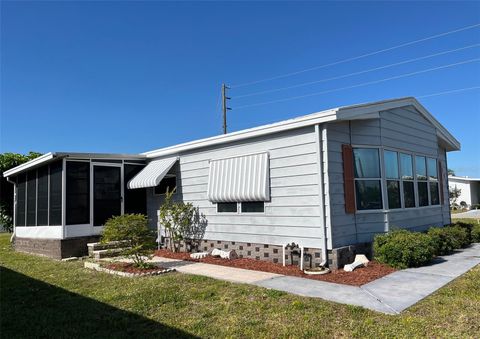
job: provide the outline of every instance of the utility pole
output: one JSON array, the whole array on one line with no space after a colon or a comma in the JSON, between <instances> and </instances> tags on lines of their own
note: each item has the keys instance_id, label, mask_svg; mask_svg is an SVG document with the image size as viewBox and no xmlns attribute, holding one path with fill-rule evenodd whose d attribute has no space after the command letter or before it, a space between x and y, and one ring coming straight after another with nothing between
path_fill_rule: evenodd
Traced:
<instances>
[{"instance_id":1,"label":"utility pole","mask_svg":"<svg viewBox=\"0 0 480 339\"><path fill-rule=\"evenodd\" d=\"M226 134L227 134L227 111L230 110L232 109L228 107L227 106L227 100L230 100L231 98L226 96L226 90L230 88L225 85L226 84L222 84L222 102L223 122L223 133Z\"/></svg>"}]
</instances>

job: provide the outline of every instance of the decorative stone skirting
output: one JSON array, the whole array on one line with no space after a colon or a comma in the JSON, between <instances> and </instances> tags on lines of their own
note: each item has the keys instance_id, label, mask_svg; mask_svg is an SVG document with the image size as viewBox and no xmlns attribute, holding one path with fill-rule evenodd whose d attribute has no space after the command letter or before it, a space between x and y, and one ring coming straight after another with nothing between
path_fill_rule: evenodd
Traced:
<instances>
[{"instance_id":1,"label":"decorative stone skirting","mask_svg":"<svg viewBox=\"0 0 480 339\"><path fill-rule=\"evenodd\" d=\"M163 268L156 271L149 272L143 273L132 273L113 270L103 267L98 263L89 262L85 262L83 267L107 273L121 276L126 277L137 277L150 276L163 274L174 271L176 270L173 268Z\"/></svg>"},{"instance_id":2,"label":"decorative stone skirting","mask_svg":"<svg viewBox=\"0 0 480 339\"><path fill-rule=\"evenodd\" d=\"M209 252L215 248L223 250L234 250L240 258L247 258L272 262L277 263L282 263L282 246L267 244L250 243L230 241L212 240L200 240L193 246L189 244L187 249L184 244L181 244L181 251L203 252L208 251ZM321 254L321 249L313 248L305 248L304 268L310 267L310 261L312 261L312 267L318 267L322 261ZM290 253L292 251L286 248L285 253L285 259L287 264L292 264ZM293 255L293 265L299 265L300 255ZM169 247L169 238L165 238L165 243L168 249Z\"/></svg>"},{"instance_id":3,"label":"decorative stone skirting","mask_svg":"<svg viewBox=\"0 0 480 339\"><path fill-rule=\"evenodd\" d=\"M85 237L80 237L64 239L50 239L28 238L23 238L15 237L14 242L14 246L15 250L49 257L51 258L58 259L73 257L81 257L88 254L87 243L99 241L99 236L87 236Z\"/></svg>"}]
</instances>

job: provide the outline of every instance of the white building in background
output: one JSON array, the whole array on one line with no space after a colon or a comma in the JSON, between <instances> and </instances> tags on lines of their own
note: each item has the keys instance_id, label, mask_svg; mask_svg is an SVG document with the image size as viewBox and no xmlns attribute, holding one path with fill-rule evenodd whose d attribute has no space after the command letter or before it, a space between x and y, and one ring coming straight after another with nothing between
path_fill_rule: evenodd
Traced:
<instances>
[{"instance_id":1,"label":"white building in background","mask_svg":"<svg viewBox=\"0 0 480 339\"><path fill-rule=\"evenodd\" d=\"M461 191L460 195L456 201L459 205L463 200L467 205L469 207L480 203L480 178L474 178L454 176L449 176L448 179L450 189L460 189Z\"/></svg>"}]
</instances>

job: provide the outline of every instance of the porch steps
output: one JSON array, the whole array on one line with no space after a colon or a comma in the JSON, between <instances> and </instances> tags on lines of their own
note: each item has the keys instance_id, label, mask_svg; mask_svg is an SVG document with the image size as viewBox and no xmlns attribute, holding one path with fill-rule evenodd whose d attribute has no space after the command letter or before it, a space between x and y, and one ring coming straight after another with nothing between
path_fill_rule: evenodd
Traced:
<instances>
[{"instance_id":1,"label":"porch steps","mask_svg":"<svg viewBox=\"0 0 480 339\"><path fill-rule=\"evenodd\" d=\"M97 260L104 258L118 256L121 251L125 248L125 243L118 241L119 242L99 243L101 242L93 243L89 243L87 244L89 256Z\"/></svg>"}]
</instances>

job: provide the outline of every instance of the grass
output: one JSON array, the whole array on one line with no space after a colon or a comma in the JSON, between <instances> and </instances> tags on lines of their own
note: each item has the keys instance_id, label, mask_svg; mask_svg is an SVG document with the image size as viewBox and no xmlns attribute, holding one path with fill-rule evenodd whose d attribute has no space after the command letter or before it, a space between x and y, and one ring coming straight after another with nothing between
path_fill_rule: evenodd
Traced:
<instances>
[{"instance_id":1,"label":"grass","mask_svg":"<svg viewBox=\"0 0 480 339\"><path fill-rule=\"evenodd\" d=\"M252 286L228 283L207 278L177 273L145 278L124 278L84 269L81 262L61 262L31 255L14 252L8 242L9 235L1 234L0 239L0 305L1 337L7 338L30 337L96 337L100 338L145 337L336 337L480 337L480 283L480 265L466 274L438 291L400 315L390 316L352 306L338 304L317 299L296 296Z\"/></svg>"}]
</instances>

